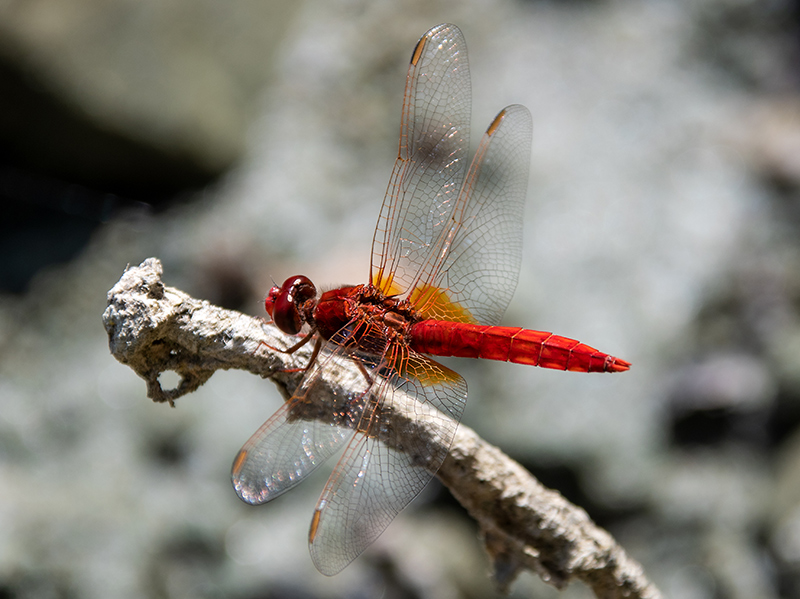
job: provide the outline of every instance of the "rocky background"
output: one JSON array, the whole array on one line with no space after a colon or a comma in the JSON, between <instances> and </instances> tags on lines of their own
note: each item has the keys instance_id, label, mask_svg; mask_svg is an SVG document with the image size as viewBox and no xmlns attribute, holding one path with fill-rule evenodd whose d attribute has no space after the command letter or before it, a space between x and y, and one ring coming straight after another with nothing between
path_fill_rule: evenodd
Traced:
<instances>
[{"instance_id":1,"label":"rocky background","mask_svg":"<svg viewBox=\"0 0 800 599\"><path fill-rule=\"evenodd\" d=\"M156 255L164 262L166 283L230 308L258 315L270 283L300 272L325 286L367 280L372 230L395 154L405 70L415 42L430 26L447 21L460 25L469 43L473 83L473 135L476 139L501 107L514 102L529 106L535 122L523 271L505 322L569 335L634 363L629 374L588 376L515 366L452 361L471 386L465 421L575 503L618 538L667 596L696 599L800 597L800 78L800 5L790 0L319 1L269 3L257 0L0 0L0 596L56 598L213 597L493 597L475 525L442 488L434 483L358 561L332 580L316 573L306 550L307 529L325 471L269 505L253 508L240 503L229 483L234 453L282 401L270 383L238 372L219 373L174 409L148 402L143 381L110 357L101 320L106 294L128 265ZM513 597L588 597L590 591L576 583L560 594L530 574L514 585Z\"/></svg>"}]
</instances>

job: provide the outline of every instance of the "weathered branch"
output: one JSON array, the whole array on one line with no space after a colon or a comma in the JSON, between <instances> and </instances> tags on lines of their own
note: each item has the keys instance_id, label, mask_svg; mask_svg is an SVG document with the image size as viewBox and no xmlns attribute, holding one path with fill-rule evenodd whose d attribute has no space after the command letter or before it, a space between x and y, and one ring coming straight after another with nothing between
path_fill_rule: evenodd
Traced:
<instances>
[{"instance_id":1,"label":"weathered branch","mask_svg":"<svg viewBox=\"0 0 800 599\"><path fill-rule=\"evenodd\" d=\"M521 570L530 569L559 589L575 578L584 581L599 598L659 598L661 593L646 578L640 565L628 556L607 532L593 524L584 510L569 503L560 494L542 486L527 470L481 439L468 427L460 424L448 456L436 475L477 521L494 568L494 578L501 589L507 589ZM242 369L274 380L286 398L290 396L303 373L287 371L307 363L311 343L291 356L271 348L286 347L286 338L259 319L217 307L162 284L162 264L152 257L137 267L129 268L108 294L108 306L103 316L112 354L146 380L148 396L159 402L169 402L198 388L218 369ZM420 408L404 410L400 401L392 422L398 435L424 435L427 444L439 442L435 426L416 416ZM344 365L315 388L317 406L327 405L358 373ZM164 390L158 380L161 372L174 371L182 377L176 389Z\"/></svg>"}]
</instances>

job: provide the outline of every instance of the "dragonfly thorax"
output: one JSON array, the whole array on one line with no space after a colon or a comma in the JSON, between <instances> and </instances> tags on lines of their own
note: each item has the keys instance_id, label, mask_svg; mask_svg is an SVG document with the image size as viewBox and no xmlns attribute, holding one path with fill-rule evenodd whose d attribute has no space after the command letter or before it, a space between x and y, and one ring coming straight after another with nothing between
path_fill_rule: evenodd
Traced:
<instances>
[{"instance_id":1,"label":"dragonfly thorax","mask_svg":"<svg viewBox=\"0 0 800 599\"><path fill-rule=\"evenodd\" d=\"M352 329L347 335L351 344L360 346L365 338L373 339L368 344L381 343L375 340L382 339L386 342L398 336L402 337L412 323L420 320L407 301L388 297L372 285L358 285L335 289L322 294L314 309L313 318L316 329L324 339L329 339L344 327Z\"/></svg>"}]
</instances>

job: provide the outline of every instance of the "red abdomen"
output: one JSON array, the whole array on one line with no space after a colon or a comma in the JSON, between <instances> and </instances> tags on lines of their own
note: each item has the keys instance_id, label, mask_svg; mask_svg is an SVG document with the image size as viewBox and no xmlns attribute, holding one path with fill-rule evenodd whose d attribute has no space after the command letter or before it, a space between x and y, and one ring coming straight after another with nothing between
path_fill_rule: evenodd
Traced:
<instances>
[{"instance_id":1,"label":"red abdomen","mask_svg":"<svg viewBox=\"0 0 800 599\"><path fill-rule=\"evenodd\" d=\"M628 370L630 366L628 362L601 352L578 341L549 333L514 327L479 325L446 321L426 320L410 326L409 335L411 348L418 352L434 355L491 359L555 369L583 372L618 372Z\"/></svg>"}]
</instances>

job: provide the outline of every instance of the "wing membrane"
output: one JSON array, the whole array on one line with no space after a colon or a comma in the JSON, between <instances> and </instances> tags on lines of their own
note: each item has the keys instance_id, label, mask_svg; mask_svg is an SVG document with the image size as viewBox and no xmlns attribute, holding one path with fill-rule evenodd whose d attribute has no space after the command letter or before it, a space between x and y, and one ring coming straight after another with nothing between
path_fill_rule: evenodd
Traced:
<instances>
[{"instance_id":1,"label":"wing membrane","mask_svg":"<svg viewBox=\"0 0 800 599\"><path fill-rule=\"evenodd\" d=\"M521 260L522 216L530 162L531 118L526 108L513 104L497 115L484 136L466 173L471 97L468 61L463 35L454 25L441 25L429 31L417 44L408 72L401 124L400 148L380 214L373 241L371 283L388 295L407 297L428 318L498 324L515 289Z\"/></svg>"},{"instance_id":2,"label":"wing membrane","mask_svg":"<svg viewBox=\"0 0 800 599\"><path fill-rule=\"evenodd\" d=\"M453 25L444 24L431 29L417 43L408 72L402 112L399 151L379 217L373 241L371 283L388 295L399 295L408 292L429 250L430 241L447 220L461 188L466 170L471 104L470 80L466 46L462 32Z\"/></svg>"},{"instance_id":3,"label":"wing membrane","mask_svg":"<svg viewBox=\"0 0 800 599\"><path fill-rule=\"evenodd\" d=\"M523 106L511 105L499 113L482 138L464 182L463 187L446 226L431 240L427 258L420 266L412 286L414 290L439 289L439 296L430 292L413 294L410 299L426 318L459 320L458 307L463 308L479 322L486 324L498 324L515 290L521 263L522 247L522 219L528 179L532 130L530 112Z\"/></svg>"},{"instance_id":4,"label":"wing membrane","mask_svg":"<svg viewBox=\"0 0 800 599\"><path fill-rule=\"evenodd\" d=\"M422 355L412 352L403 359L402 367L385 369L386 378L377 375L358 428L323 491L313 518L309 539L311 554L315 564L322 573L332 575L344 568L381 534L398 513L425 487L446 457L464 408L467 392L465 380L456 373ZM430 423L423 427L419 426L420 421ZM427 436L432 431L436 438L432 439Z\"/></svg>"},{"instance_id":5,"label":"wing membrane","mask_svg":"<svg viewBox=\"0 0 800 599\"><path fill-rule=\"evenodd\" d=\"M368 387L368 382L361 377L352 381L348 392L333 397L333 405L324 405L315 394L320 386L322 373L331 369L334 363L348 354L342 344L326 343L316 361L311 366L292 397L283 404L251 437L242 448L234 461L232 472L232 483L239 497L249 504L260 504L272 500L295 486L334 453L343 447L352 436L361 416L364 403L359 400Z\"/></svg>"}]
</instances>

